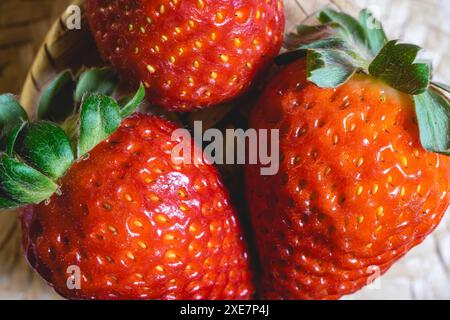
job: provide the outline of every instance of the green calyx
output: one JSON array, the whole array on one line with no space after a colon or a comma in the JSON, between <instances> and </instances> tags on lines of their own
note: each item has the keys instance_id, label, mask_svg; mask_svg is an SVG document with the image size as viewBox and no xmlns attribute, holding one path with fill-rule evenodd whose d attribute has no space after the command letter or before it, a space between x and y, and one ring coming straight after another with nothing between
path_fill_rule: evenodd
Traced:
<instances>
[{"instance_id":1,"label":"green calyx","mask_svg":"<svg viewBox=\"0 0 450 320\"><path fill-rule=\"evenodd\" d=\"M336 88L347 82L356 73L365 73L383 81L392 87L414 97L417 119L419 124L421 143L428 151L450 155L450 105L446 96L450 91L447 85L432 82L432 68L430 62L417 60L417 56L421 48L411 44L400 43L396 40L389 41L380 22L376 20L370 11L366 9L362 10L357 19L345 13L326 8L317 13L317 18L321 24L317 26L298 26L296 32L287 35L285 45L290 51L277 58L277 64L287 64L299 58L306 58L307 66L307 79L318 86L324 88Z\"/></svg>"},{"instance_id":2,"label":"green calyx","mask_svg":"<svg viewBox=\"0 0 450 320\"><path fill-rule=\"evenodd\" d=\"M118 81L114 72L110 68L90 69L83 72L75 79L69 71L63 72L52 81L44 93L39 104L37 121L31 122L24 109L12 94L0 94L0 209L9 209L28 204L38 204L48 199L59 189L58 182L72 165L76 161L86 156L92 149L111 135L120 127L122 120L130 115L139 107L145 96L145 90L142 84L134 96L127 98L123 106L110 96L117 87Z\"/></svg>"}]
</instances>

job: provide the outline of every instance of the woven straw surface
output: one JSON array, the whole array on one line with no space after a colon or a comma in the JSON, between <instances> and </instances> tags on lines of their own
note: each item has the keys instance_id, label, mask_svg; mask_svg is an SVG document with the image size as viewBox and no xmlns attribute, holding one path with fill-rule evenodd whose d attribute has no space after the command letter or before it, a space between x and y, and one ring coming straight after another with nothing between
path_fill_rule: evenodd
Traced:
<instances>
[{"instance_id":1,"label":"woven straw surface","mask_svg":"<svg viewBox=\"0 0 450 320\"><path fill-rule=\"evenodd\" d=\"M83 65L96 65L100 62L84 19L81 30L67 30L65 24L67 13L60 14L71 3L82 4L81 0L1 0L0 5L0 92L21 93L21 103L31 112L36 106L38 99L49 80L62 69L70 68L76 71ZM450 28L445 19L446 13L450 13L450 2L445 0L285 0L288 25L288 30L299 22L310 18L318 8L329 5L355 13L359 6L368 6L382 18L390 36L404 39L421 45L429 49L428 56L434 60L437 77L441 81L450 82L450 68L448 64L450 55ZM446 219L435 233L398 263L373 288L367 288L347 298L378 299L450 298L450 219ZM28 266L23 257L20 246L20 235L16 212L0 214L0 299L54 299L58 297ZM208 126L220 123L231 111L232 104L179 119L188 124L195 119L206 120ZM221 168L232 185L237 172L232 168Z\"/></svg>"}]
</instances>

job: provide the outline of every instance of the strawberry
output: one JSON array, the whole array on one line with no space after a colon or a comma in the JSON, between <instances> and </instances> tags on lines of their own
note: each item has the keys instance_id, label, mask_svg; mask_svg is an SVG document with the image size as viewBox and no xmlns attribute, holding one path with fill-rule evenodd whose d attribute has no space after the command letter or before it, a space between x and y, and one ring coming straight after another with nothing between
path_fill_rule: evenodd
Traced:
<instances>
[{"instance_id":1,"label":"strawberry","mask_svg":"<svg viewBox=\"0 0 450 320\"><path fill-rule=\"evenodd\" d=\"M402 61L407 57L414 60L417 47L389 42L383 39L382 29L375 31L366 30L350 16L326 9L318 14L320 20L340 32L344 26L352 30L343 20L352 21L362 34L376 32L381 45L367 70L351 60L362 48L354 49L340 36L302 45L298 51L292 51L281 57L279 61L286 64L265 89L251 115L250 126L257 129L280 129L280 171L274 176L261 176L259 166L246 166L246 189L262 270L259 286L263 297L270 299L335 299L358 290L388 270L392 264L421 242L436 228L450 203L449 189L450 169L448 130L450 106L435 85L429 85L429 74L427 65ZM311 28L299 28L299 32L312 32ZM402 78L405 74L409 75L407 84ZM362 11L361 17L368 16L368 11ZM290 36L299 40L302 36Z\"/></svg>"},{"instance_id":2,"label":"strawberry","mask_svg":"<svg viewBox=\"0 0 450 320\"><path fill-rule=\"evenodd\" d=\"M74 122L81 123L77 140L77 161L69 161L71 148L65 149L67 139L59 127L48 122L27 123L19 129L19 134L13 133L13 149L4 153L1 158L0 175L1 194L10 202L2 207L22 206L23 242L28 262L61 296L72 299L248 299L253 295L247 255L236 214L230 203L229 197L215 168L202 161L191 164L174 164L171 159L171 149L180 142L172 139L172 133L179 127L159 117L141 114L128 116L143 98L144 90L142 86L136 97L119 111L124 120L114 123L114 114L118 109L114 100L98 93L83 97L81 114ZM13 185L7 177L12 176L11 163L24 170L37 170L41 172L28 175L24 181L16 178L17 185ZM53 151L46 154L46 162L37 161L42 144L50 145ZM112 128L111 133L93 143L89 142L100 129ZM47 140L47 126L52 126L62 138ZM73 266L79 269L80 287L70 287L68 283L76 283L76 273L70 278ZM50 173L58 170L47 170L65 163L68 169L55 176ZM30 185L34 193L23 193L23 187L33 179L37 180ZM57 164L48 163L60 154ZM92 119L97 122L95 126L90 126Z\"/></svg>"},{"instance_id":3,"label":"strawberry","mask_svg":"<svg viewBox=\"0 0 450 320\"><path fill-rule=\"evenodd\" d=\"M232 99L243 93L250 85L257 74L261 72L278 53L281 46L284 21L283 1L279 0L220 0L190 0L186 1L164 0L123 0L119 1L87 0L86 7L90 26L102 56L112 64L124 78L134 83L143 82L147 88L148 98L154 103L172 110L186 111L218 104Z\"/></svg>"}]
</instances>

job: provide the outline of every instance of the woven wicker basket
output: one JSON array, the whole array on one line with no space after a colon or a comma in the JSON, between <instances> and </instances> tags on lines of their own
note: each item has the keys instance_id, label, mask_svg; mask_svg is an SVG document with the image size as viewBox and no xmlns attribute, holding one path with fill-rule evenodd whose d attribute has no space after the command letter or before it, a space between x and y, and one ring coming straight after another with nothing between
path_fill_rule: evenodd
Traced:
<instances>
[{"instance_id":1,"label":"woven wicker basket","mask_svg":"<svg viewBox=\"0 0 450 320\"><path fill-rule=\"evenodd\" d=\"M36 56L27 77L21 93L21 102L30 114L34 113L43 90L51 79L59 72L69 68L75 73L83 66L97 66L102 64L87 26L86 20L83 18L81 30L67 30L65 23L68 13L64 13L53 25L46 36L43 44ZM0 216L0 298L48 299L57 297L49 287L41 280L37 274L30 270L22 256L19 239L20 233L16 215L12 213ZM312 19L316 10L328 5L354 14L358 8L353 0L285 0L287 19L287 30L291 29L300 22ZM165 115L188 126L195 120L200 119L204 121L204 127L232 127L245 120L245 109L235 108L233 104L228 104L220 107L181 116L174 114ZM221 168L222 173L238 208L245 212L245 206L240 196L241 192L239 178L241 174L238 167L226 166ZM83 0L72 1L83 9ZM242 99L252 99L247 97Z\"/></svg>"}]
</instances>

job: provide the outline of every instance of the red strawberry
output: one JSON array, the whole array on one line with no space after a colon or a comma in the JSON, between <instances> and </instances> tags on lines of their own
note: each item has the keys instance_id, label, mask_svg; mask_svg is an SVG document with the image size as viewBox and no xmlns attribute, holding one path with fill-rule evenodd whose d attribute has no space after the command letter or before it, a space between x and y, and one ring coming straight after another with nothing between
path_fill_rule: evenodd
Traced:
<instances>
[{"instance_id":1,"label":"red strawberry","mask_svg":"<svg viewBox=\"0 0 450 320\"><path fill-rule=\"evenodd\" d=\"M246 299L251 297L252 289L245 246L241 237L236 215L215 169L208 164L173 166L170 151L176 142L171 141L171 134L177 127L164 120L151 116L137 115L127 119L115 134L92 150L88 159L77 162L61 180L61 194L52 196L48 203L28 207L23 211L24 245L29 262L60 294L67 298L100 299ZM82 275L81 290L71 290L67 288L67 268L72 265L79 266Z\"/></svg>"},{"instance_id":2,"label":"red strawberry","mask_svg":"<svg viewBox=\"0 0 450 320\"><path fill-rule=\"evenodd\" d=\"M450 203L449 187L450 171L450 158L427 151L421 144L418 122L425 142L429 124L422 118L425 104L436 113L440 104L449 109L448 103L438 99L434 92L412 96L398 91L379 79L361 72L333 88L322 88L318 86L335 77L334 70L328 70L326 79L318 79L318 73L324 65L312 65L316 54L326 58L327 48L315 51L307 49L308 61L300 59L286 66L270 83L260 98L251 115L251 127L258 129L280 129L280 148L281 160L279 174L272 176L261 176L259 166L248 166L246 170L246 190L263 271L260 285L262 297L272 299L334 299L357 290L390 268L393 263L422 241L437 226ZM436 104L422 103L428 94L433 95ZM442 113L436 123L450 120ZM405 75L408 71L408 65L402 67ZM371 74L375 71L372 63Z\"/></svg>"},{"instance_id":3,"label":"red strawberry","mask_svg":"<svg viewBox=\"0 0 450 320\"><path fill-rule=\"evenodd\" d=\"M86 7L90 25L101 53L119 72L123 77L135 83L142 82L146 85L149 99L155 103L172 110L185 111L217 104L233 99L245 91L250 85L256 74L265 68L280 50L284 25L283 1L279 0L170 0L124 0L118 1L88 0Z\"/></svg>"}]
</instances>

